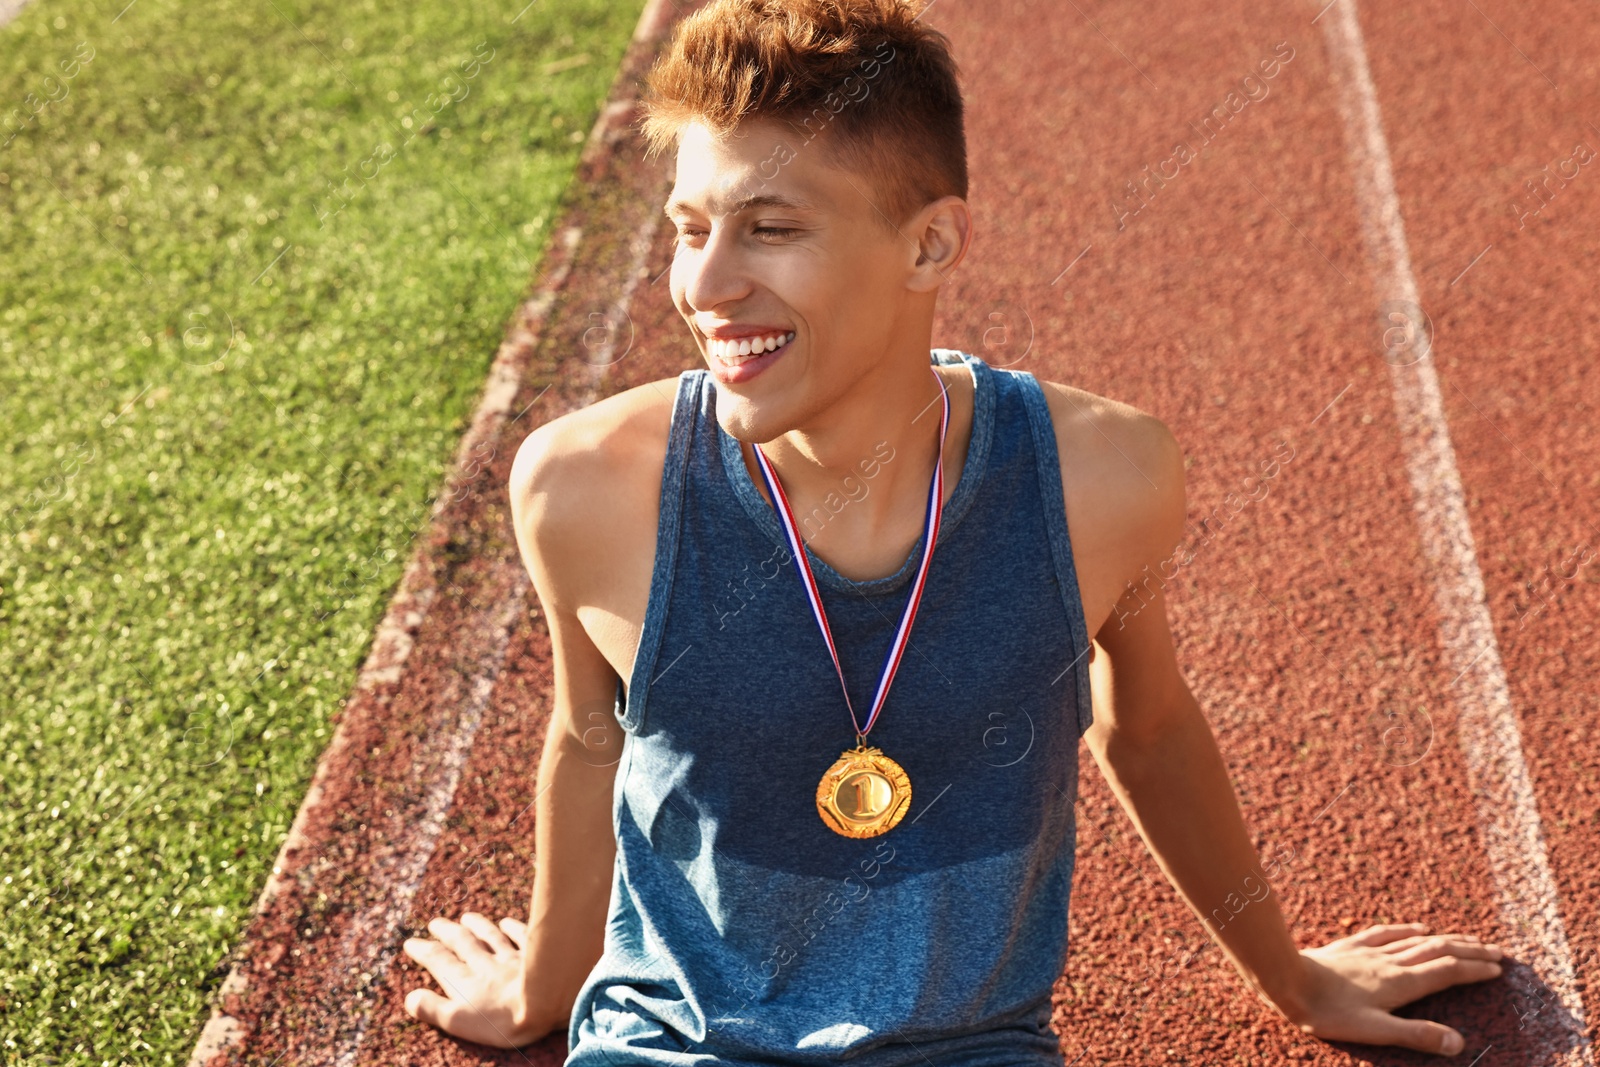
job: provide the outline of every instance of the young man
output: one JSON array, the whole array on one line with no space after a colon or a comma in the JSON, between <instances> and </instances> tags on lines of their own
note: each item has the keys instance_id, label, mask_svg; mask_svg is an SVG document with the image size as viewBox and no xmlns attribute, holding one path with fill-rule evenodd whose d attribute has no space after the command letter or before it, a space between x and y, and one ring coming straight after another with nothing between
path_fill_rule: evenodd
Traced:
<instances>
[{"instance_id":1,"label":"young man","mask_svg":"<svg viewBox=\"0 0 1600 1067\"><path fill-rule=\"evenodd\" d=\"M898 0L719 0L686 19L651 79L645 134L655 148L677 144L676 182L666 210L679 232L670 289L706 367L621 393L534 430L517 455L510 485L518 540L552 632L555 709L540 768L531 920L437 919L405 948L445 990L412 989L405 1006L418 1019L482 1044L512 1048L567 1027L570 1066L598 1064L1061 1064L1049 995L1065 964L1080 736L1175 888L1203 920L1256 881L1257 859L1209 726L1180 675L1160 597L1136 607L1130 579L1171 556L1186 519L1182 451L1161 421L1122 404L930 345L936 296L971 242L960 93L946 41ZM1460 1037L1442 1024L1396 1017L1388 1010L1454 984L1494 977L1500 950L1467 935L1426 936L1419 925L1373 927L1315 950L1297 951L1271 892L1209 931L1262 1000L1310 1035L1454 1054Z\"/></svg>"}]
</instances>

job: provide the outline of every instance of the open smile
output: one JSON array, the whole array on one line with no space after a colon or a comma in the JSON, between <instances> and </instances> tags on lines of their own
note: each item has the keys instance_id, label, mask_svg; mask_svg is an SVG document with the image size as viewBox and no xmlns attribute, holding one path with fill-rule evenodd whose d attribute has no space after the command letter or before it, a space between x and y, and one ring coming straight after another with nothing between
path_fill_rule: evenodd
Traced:
<instances>
[{"instance_id":1,"label":"open smile","mask_svg":"<svg viewBox=\"0 0 1600 1067\"><path fill-rule=\"evenodd\" d=\"M730 340L707 339L706 346L714 376L719 381L730 385L748 382L782 357L791 345L796 335L793 330L785 332Z\"/></svg>"},{"instance_id":2,"label":"open smile","mask_svg":"<svg viewBox=\"0 0 1600 1067\"><path fill-rule=\"evenodd\" d=\"M731 367L738 366L758 356L775 351L791 342L795 335L793 330L783 334L734 340L707 339L707 351L725 365Z\"/></svg>"}]
</instances>

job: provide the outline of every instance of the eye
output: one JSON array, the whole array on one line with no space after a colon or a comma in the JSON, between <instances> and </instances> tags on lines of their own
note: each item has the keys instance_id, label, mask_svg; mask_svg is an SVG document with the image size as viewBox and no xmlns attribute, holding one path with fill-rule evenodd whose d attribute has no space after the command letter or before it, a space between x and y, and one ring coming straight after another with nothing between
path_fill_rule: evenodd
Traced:
<instances>
[{"instance_id":1,"label":"eye","mask_svg":"<svg viewBox=\"0 0 1600 1067\"><path fill-rule=\"evenodd\" d=\"M766 235L766 239L784 239L795 235L801 232L798 228L774 227L757 227L753 232L758 235ZM682 241L690 238L702 236L704 231L689 227L683 227L677 231L677 240Z\"/></svg>"}]
</instances>

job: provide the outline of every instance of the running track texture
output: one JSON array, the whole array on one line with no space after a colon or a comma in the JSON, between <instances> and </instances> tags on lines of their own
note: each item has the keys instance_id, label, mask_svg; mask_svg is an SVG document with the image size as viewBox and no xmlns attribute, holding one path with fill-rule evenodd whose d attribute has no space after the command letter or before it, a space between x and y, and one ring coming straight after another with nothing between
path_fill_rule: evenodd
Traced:
<instances>
[{"instance_id":1,"label":"running track texture","mask_svg":"<svg viewBox=\"0 0 1600 1067\"><path fill-rule=\"evenodd\" d=\"M1084 0L941 0L923 16L952 37L964 76L976 241L942 295L934 343L1129 402L1164 419L1186 448L1190 528L1176 557L1141 578L1163 586L1182 666L1222 745L1263 866L1303 948L1376 922L1420 921L1506 945L1507 973L1400 1009L1462 1030L1471 1065L1594 1065L1600 946L1600 746L1596 737L1600 546L1595 402L1600 399L1600 314L1588 297L1600 269L1600 23L1587 3L1462 2L1166 6ZM533 426L609 394L698 364L666 286L673 238L659 211L671 184L671 160L645 165L631 123L640 78L687 7L651 0L595 130L532 295L515 316L427 537L398 590L248 931L235 952L194 1064L561 1064L566 1034L508 1053L455 1042L405 1016L404 992L432 980L399 951L435 915L525 915L533 868L533 803L551 679L548 633L517 557L504 489L516 447ZM1429 1063L1435 1056L1306 1038L1257 1002L1165 880L1085 753L1070 948L1054 1020L1068 1064ZM1226 907L1256 906L1263 881L1249 880Z\"/></svg>"}]
</instances>

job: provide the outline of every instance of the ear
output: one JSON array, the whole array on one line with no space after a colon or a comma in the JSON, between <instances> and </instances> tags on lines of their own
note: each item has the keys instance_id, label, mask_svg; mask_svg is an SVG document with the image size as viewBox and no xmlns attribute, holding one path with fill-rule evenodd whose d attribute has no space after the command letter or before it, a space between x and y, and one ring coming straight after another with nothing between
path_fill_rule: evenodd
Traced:
<instances>
[{"instance_id":1,"label":"ear","mask_svg":"<svg viewBox=\"0 0 1600 1067\"><path fill-rule=\"evenodd\" d=\"M964 199L951 195L928 204L917 214L907 232L916 242L916 256L907 285L912 291L925 292L936 290L944 283L965 255L970 244L972 232L970 212Z\"/></svg>"}]
</instances>

